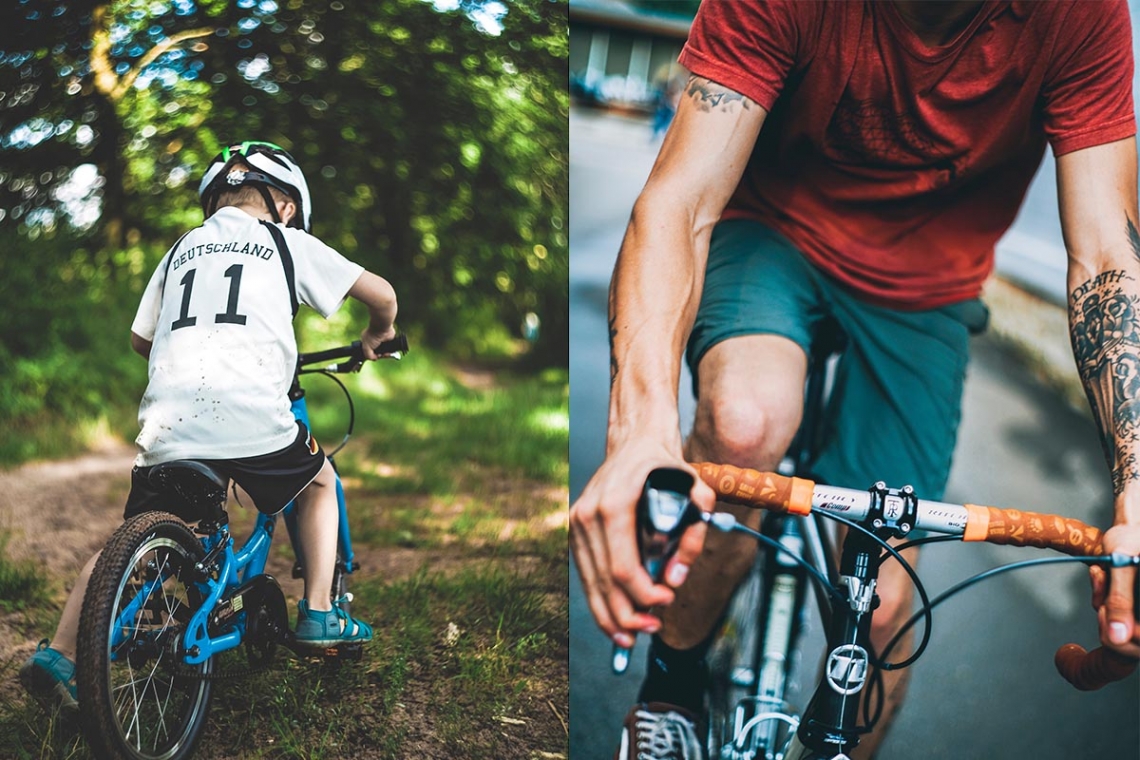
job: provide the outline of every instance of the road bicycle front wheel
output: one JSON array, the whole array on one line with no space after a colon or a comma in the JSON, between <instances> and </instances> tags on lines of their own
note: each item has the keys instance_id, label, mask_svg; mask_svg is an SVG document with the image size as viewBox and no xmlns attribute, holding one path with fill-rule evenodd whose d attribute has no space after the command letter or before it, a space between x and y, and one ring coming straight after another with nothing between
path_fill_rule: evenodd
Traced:
<instances>
[{"instance_id":1,"label":"road bicycle front wheel","mask_svg":"<svg viewBox=\"0 0 1140 760\"><path fill-rule=\"evenodd\" d=\"M127 520L111 538L95 566L83 601L77 655L77 686L83 732L96 757L118 760L177 760L191 755L204 727L211 694L212 659L192 668L182 663L181 635L201 600L194 566L203 556L202 544L180 519L163 512L149 512Z\"/></svg>"}]
</instances>

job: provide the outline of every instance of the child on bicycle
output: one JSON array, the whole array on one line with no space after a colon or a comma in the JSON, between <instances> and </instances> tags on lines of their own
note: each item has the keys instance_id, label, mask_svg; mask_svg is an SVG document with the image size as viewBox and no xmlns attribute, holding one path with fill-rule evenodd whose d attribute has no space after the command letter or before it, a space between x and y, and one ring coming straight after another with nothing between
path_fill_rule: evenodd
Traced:
<instances>
[{"instance_id":1,"label":"child on bicycle","mask_svg":"<svg viewBox=\"0 0 1140 760\"><path fill-rule=\"evenodd\" d=\"M336 550L338 514L333 468L307 429L292 416L288 397L298 353L291 323L300 302L328 317L350 296L367 305L371 319L361 338L365 359L377 359L375 348L395 335L396 297L390 283L348 260L310 234L311 200L302 170L285 150L267 142L245 142L225 148L212 162L200 183L199 194L206 220L184 235L160 262L144 292L131 332L131 348L149 360L149 382L140 405L138 448L124 519L157 508L191 521L199 519L187 503L172 494L157 492L147 479L152 466L177 459L203 459L244 488L261 512L274 515L295 499L300 536L305 552L305 596L298 604L297 640L317 648L372 640L371 627L349 616L331 596ZM74 662L81 603L98 554L87 563L69 597L54 637L20 667L21 682L39 699L75 710Z\"/></svg>"}]
</instances>

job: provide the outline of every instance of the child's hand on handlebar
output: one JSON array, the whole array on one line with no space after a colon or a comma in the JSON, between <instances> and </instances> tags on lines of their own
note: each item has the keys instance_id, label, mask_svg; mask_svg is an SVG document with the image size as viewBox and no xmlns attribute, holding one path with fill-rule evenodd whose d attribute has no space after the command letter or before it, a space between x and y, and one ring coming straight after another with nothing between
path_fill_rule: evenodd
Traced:
<instances>
[{"instance_id":1,"label":"child's hand on handlebar","mask_svg":"<svg viewBox=\"0 0 1140 760\"><path fill-rule=\"evenodd\" d=\"M619 647L631 647L636 633L655 633L661 626L659 618L641 611L670 604L674 597L672 589L683 583L702 548L706 527L703 523L691 526L685 533L672 560L665 566L664 585L654 583L643 567L638 553L635 507L648 474L655 468L670 467L693 471L680 457L656 440L631 442L617 451L611 451L572 507L570 517L570 542L591 610L598 625ZM692 501L703 510L712 511L716 497L708 486L697 477L691 493Z\"/></svg>"},{"instance_id":2,"label":"child's hand on handlebar","mask_svg":"<svg viewBox=\"0 0 1140 760\"><path fill-rule=\"evenodd\" d=\"M374 331L370 328L364 330L361 335L361 342L363 354L366 360L374 361L384 356L388 356L391 354L377 354L376 349L386 341L394 339L397 335L394 325L390 325L385 331Z\"/></svg>"},{"instance_id":3,"label":"child's hand on handlebar","mask_svg":"<svg viewBox=\"0 0 1140 760\"><path fill-rule=\"evenodd\" d=\"M1133 566L1107 568L1096 566L1089 568L1093 589L1092 602L1098 616L1102 644L1122 654L1140 658L1140 626L1135 619L1140 610L1134 609L1136 595L1137 568ZM1118 553L1131 556L1140 555L1140 525L1119 524L1106 531L1103 537L1104 554Z\"/></svg>"}]
</instances>

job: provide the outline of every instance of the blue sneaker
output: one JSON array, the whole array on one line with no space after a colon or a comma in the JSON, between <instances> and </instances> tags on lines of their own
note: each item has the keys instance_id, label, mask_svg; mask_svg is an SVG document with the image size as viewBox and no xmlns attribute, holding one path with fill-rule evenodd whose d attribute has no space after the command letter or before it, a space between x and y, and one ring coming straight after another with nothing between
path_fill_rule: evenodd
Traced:
<instances>
[{"instance_id":1,"label":"blue sneaker","mask_svg":"<svg viewBox=\"0 0 1140 760\"><path fill-rule=\"evenodd\" d=\"M26 690L49 711L55 708L74 714L78 709L75 679L75 664L60 652L48 646L49 640L45 639L38 643L37 651L20 667L19 677Z\"/></svg>"},{"instance_id":2,"label":"blue sneaker","mask_svg":"<svg viewBox=\"0 0 1140 760\"><path fill-rule=\"evenodd\" d=\"M303 599L298 602L298 621L296 629L296 636L298 643L316 647L334 647L342 644L371 642L373 634L372 628L367 624L352 618L340 608L341 599L333 600L332 610L326 612L309 610L308 601Z\"/></svg>"}]
</instances>

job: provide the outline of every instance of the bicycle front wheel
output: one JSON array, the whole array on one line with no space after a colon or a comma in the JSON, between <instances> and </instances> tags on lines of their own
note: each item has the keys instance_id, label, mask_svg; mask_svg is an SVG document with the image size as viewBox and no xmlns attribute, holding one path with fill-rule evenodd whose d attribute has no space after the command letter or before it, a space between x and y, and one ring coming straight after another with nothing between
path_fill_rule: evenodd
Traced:
<instances>
[{"instance_id":1,"label":"bicycle front wheel","mask_svg":"<svg viewBox=\"0 0 1140 760\"><path fill-rule=\"evenodd\" d=\"M95 566L83 601L77 655L77 686L83 732L96 757L120 760L177 760L191 755L205 725L211 691L212 658L192 669L183 663L179 651L183 631L202 598L194 579L194 565L203 555L201 543L179 518L163 512L149 512L127 520L111 538Z\"/></svg>"}]
</instances>

